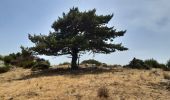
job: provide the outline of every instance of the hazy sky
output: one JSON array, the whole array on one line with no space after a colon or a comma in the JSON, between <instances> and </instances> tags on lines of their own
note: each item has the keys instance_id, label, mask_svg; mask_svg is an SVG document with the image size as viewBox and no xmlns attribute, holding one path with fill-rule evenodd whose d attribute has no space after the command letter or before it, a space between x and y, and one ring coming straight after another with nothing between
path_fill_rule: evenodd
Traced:
<instances>
[{"instance_id":1,"label":"hazy sky","mask_svg":"<svg viewBox=\"0 0 170 100\"><path fill-rule=\"evenodd\" d=\"M20 45L27 46L31 46L32 44L28 39L28 33L35 34L40 34L38 33L47 34L51 30L51 26L54 21L57 20L58 16L62 16L62 12L68 12L70 8L75 7L79 7L80 11L89 10L95 8L97 9L97 14L115 14L109 24L113 26L119 30L128 30L124 37L117 38L114 42L120 42L130 49L127 51L111 53L110 55L96 54L94 58L93 55L89 55L87 54L82 57L81 60L93 58L106 63L113 64L126 64L134 57L138 58L143 59L155 58L157 60L161 63L165 63L170 57L170 10L170 0L0 0L0 54L3 55L11 53L20 51ZM66 61L72 60L66 56L62 56L60 57L44 57L50 60L52 64L57 64Z\"/></svg>"}]
</instances>

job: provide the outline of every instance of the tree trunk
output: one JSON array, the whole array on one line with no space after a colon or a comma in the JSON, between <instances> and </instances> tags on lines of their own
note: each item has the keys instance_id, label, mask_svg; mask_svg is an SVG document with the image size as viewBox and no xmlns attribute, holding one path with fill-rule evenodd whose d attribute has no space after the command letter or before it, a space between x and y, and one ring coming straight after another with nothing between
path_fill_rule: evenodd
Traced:
<instances>
[{"instance_id":1,"label":"tree trunk","mask_svg":"<svg viewBox=\"0 0 170 100\"><path fill-rule=\"evenodd\" d=\"M72 56L71 69L76 70L78 69L77 61L78 57L78 50L77 49L73 49L72 52Z\"/></svg>"}]
</instances>

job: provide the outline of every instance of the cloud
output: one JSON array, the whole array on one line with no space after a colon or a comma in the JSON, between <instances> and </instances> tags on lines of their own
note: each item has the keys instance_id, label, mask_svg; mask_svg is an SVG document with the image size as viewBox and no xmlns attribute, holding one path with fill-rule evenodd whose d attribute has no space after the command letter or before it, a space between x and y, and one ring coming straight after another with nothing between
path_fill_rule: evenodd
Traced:
<instances>
[{"instance_id":1,"label":"cloud","mask_svg":"<svg viewBox=\"0 0 170 100\"><path fill-rule=\"evenodd\" d=\"M124 6L125 7L121 9L126 9L123 19L125 19L127 21L128 25L129 28L134 27L138 29L144 29L148 30L153 31L154 35L156 33L163 34L161 33L168 34L169 32L168 26L169 28L170 26L170 15L169 11L170 7L169 5L170 1L164 0L144 0L140 1L128 0L126 1L132 1L130 2L126 2L122 7ZM133 7L132 5L133 3Z\"/></svg>"}]
</instances>

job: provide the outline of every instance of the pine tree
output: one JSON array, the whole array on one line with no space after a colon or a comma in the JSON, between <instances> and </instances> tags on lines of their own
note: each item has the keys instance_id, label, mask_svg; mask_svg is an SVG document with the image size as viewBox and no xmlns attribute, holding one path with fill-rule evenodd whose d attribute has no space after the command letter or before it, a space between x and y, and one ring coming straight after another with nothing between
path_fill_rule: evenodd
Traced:
<instances>
[{"instance_id":1,"label":"pine tree","mask_svg":"<svg viewBox=\"0 0 170 100\"><path fill-rule=\"evenodd\" d=\"M49 34L47 35L41 35L43 34L37 35L30 35L29 33L29 38L34 44L35 42L35 46L30 48L32 50L37 54L42 55L42 54L50 56L57 56L70 54L72 58L71 67L73 69L78 69L77 62L79 52L80 53L85 52L100 53L109 54L116 51L117 50L122 51L128 49L125 47L121 45L123 44L115 44L113 43L113 39L120 36L123 36L126 31L115 31L117 30L113 28L115 27L108 27L107 25L113 16L113 14L109 15L97 15L95 9L83 12L80 12L78 8L73 8L69 9L71 10L67 13L63 13L62 17L59 17L52 25L53 30L54 28L54 32L49 32Z\"/></svg>"}]
</instances>

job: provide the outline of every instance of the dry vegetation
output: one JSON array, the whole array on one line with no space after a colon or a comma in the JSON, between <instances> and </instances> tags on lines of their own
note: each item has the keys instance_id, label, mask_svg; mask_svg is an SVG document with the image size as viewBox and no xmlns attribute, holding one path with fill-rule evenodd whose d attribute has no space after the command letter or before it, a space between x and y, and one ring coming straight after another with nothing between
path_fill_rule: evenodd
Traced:
<instances>
[{"instance_id":1,"label":"dry vegetation","mask_svg":"<svg viewBox=\"0 0 170 100\"><path fill-rule=\"evenodd\" d=\"M47 71L31 73L31 71L27 69L16 68L6 73L0 74L0 100L105 100L103 99L112 100L170 100L170 83L168 79L164 79L170 74L169 72L165 72L159 69L145 70L130 69L116 68L110 70L106 69L84 69L77 71L70 71L66 69L51 69Z\"/></svg>"}]
</instances>

